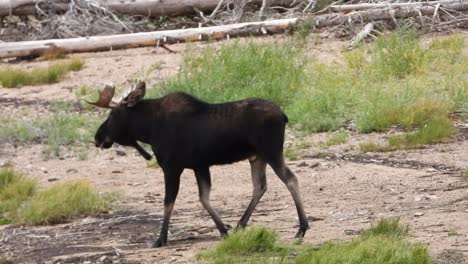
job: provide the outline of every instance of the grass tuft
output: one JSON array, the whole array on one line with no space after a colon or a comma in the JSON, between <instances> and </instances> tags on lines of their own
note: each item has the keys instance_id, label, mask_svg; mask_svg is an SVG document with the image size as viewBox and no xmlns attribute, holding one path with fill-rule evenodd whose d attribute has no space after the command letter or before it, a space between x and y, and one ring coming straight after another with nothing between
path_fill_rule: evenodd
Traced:
<instances>
[{"instance_id":1,"label":"grass tuft","mask_svg":"<svg viewBox=\"0 0 468 264\"><path fill-rule=\"evenodd\" d=\"M421 244L414 244L398 239L393 238L383 235L371 236L365 238L358 238L349 243L327 243L317 251L310 251L301 255L296 259L295 263L300 264L357 264L368 263L391 264L397 263L412 264L432 264L436 263L432 259L426 247Z\"/></svg>"},{"instance_id":2,"label":"grass tuft","mask_svg":"<svg viewBox=\"0 0 468 264\"><path fill-rule=\"evenodd\" d=\"M37 191L37 182L34 180L27 177L16 171L13 168L7 167L5 168L0 168L0 215L14 211L17 208L26 201L30 199ZM2 222L7 221L5 217Z\"/></svg>"},{"instance_id":3,"label":"grass tuft","mask_svg":"<svg viewBox=\"0 0 468 264\"><path fill-rule=\"evenodd\" d=\"M345 130L339 130L331 135L324 143L325 146L332 146L337 145L344 144L348 141L349 135Z\"/></svg>"},{"instance_id":4,"label":"grass tuft","mask_svg":"<svg viewBox=\"0 0 468 264\"><path fill-rule=\"evenodd\" d=\"M73 218L81 216L92 215L110 210L117 197L115 194L110 193L100 194L88 181L82 180L69 181L57 184L47 189L41 191L37 191L38 187L36 181L17 172L11 168L0 168L0 225L12 223L20 223L36 225L63 223Z\"/></svg>"},{"instance_id":5,"label":"grass tuft","mask_svg":"<svg viewBox=\"0 0 468 264\"><path fill-rule=\"evenodd\" d=\"M14 264L15 262L10 258L6 256L0 255L0 264Z\"/></svg>"},{"instance_id":6,"label":"grass tuft","mask_svg":"<svg viewBox=\"0 0 468 264\"><path fill-rule=\"evenodd\" d=\"M200 260L213 260L214 263L265 263L260 260L265 260L276 255L281 255L283 259L286 256L289 249L279 244L278 239L278 235L273 230L262 227L253 227L240 230L230 234L214 249L200 253L195 257ZM255 261L256 259L261 261Z\"/></svg>"},{"instance_id":7,"label":"grass tuft","mask_svg":"<svg viewBox=\"0 0 468 264\"><path fill-rule=\"evenodd\" d=\"M68 72L73 71L78 71L82 69L84 65L83 61L79 59L73 59L66 62L62 62L56 63L44 68L37 68L30 71L8 67L4 69L0 70L0 83L3 87L10 88L20 87L24 85L34 85L55 83L65 76Z\"/></svg>"},{"instance_id":8,"label":"grass tuft","mask_svg":"<svg viewBox=\"0 0 468 264\"><path fill-rule=\"evenodd\" d=\"M38 193L32 197L31 201L18 211L18 221L22 223L35 225L54 224L62 223L74 218L81 216L86 216L108 211L112 208L112 204L116 199L115 195L107 194L100 194L87 180L76 180L57 184L44 191Z\"/></svg>"},{"instance_id":9,"label":"grass tuft","mask_svg":"<svg viewBox=\"0 0 468 264\"><path fill-rule=\"evenodd\" d=\"M66 50L62 48L55 48L47 50L44 54L41 55L41 59L46 60L51 60L64 59L66 55Z\"/></svg>"},{"instance_id":10,"label":"grass tuft","mask_svg":"<svg viewBox=\"0 0 468 264\"><path fill-rule=\"evenodd\" d=\"M197 259L214 263L277 263L318 264L357 264L368 263L391 264L401 263L408 264L435 264L425 246L419 243L412 243L405 240L408 232L408 227L400 224L398 217L389 219L383 219L369 229L363 232L356 238L349 242L329 242L319 246L308 244L301 244L287 245L278 240L278 236L272 230L259 227L246 229L231 234L215 248L198 254Z\"/></svg>"},{"instance_id":11,"label":"grass tuft","mask_svg":"<svg viewBox=\"0 0 468 264\"><path fill-rule=\"evenodd\" d=\"M401 238L405 237L408 233L409 229L407 225L403 225L399 223L399 218L395 217L393 218L386 218L382 219L376 224L371 226L371 228L362 233L362 237L377 236L382 235L394 238Z\"/></svg>"}]
</instances>

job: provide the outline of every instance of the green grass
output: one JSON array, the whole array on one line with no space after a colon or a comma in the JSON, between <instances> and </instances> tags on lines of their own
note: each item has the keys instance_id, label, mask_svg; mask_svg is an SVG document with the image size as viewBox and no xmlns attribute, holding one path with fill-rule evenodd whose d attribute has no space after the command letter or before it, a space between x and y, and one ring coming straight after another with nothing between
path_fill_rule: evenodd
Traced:
<instances>
[{"instance_id":1,"label":"green grass","mask_svg":"<svg viewBox=\"0 0 468 264\"><path fill-rule=\"evenodd\" d=\"M100 194L88 181L83 180L67 181L56 184L44 190L38 190L38 185L36 181L29 177L23 175L11 168L0 168L0 224L18 223L35 225L63 223L77 217L89 215L107 211L112 208L113 204L117 197L115 194L109 193Z\"/></svg>"},{"instance_id":2,"label":"green grass","mask_svg":"<svg viewBox=\"0 0 468 264\"><path fill-rule=\"evenodd\" d=\"M400 224L397 218L390 219L383 219L369 229L363 232L356 238L349 242L328 242L322 245L299 244L289 245L280 241L276 233L269 229L258 227L239 231L230 235L213 249L202 252L197 255L197 259L204 262L217 263L294 263L301 264L305 263L320 264L363 264L367 263L392 264L431 264L435 263L432 259L426 247L419 243L412 243L405 240L408 232L408 227Z\"/></svg>"},{"instance_id":3,"label":"green grass","mask_svg":"<svg viewBox=\"0 0 468 264\"><path fill-rule=\"evenodd\" d=\"M20 69L8 67L4 69L0 70L0 84L4 87L9 88L13 88L20 87L24 85L34 85L56 83L65 76L68 72L73 71L77 71L81 70L84 65L83 61L79 59L73 59L66 62L60 62L52 64L47 67L40 68L36 68L31 71L27 71Z\"/></svg>"},{"instance_id":4,"label":"green grass","mask_svg":"<svg viewBox=\"0 0 468 264\"><path fill-rule=\"evenodd\" d=\"M0 168L0 216L15 210L17 208L23 203L31 198L37 191L37 183L34 179L29 178L9 167L4 168ZM1 217L3 223L8 221L9 217Z\"/></svg>"},{"instance_id":5,"label":"green grass","mask_svg":"<svg viewBox=\"0 0 468 264\"><path fill-rule=\"evenodd\" d=\"M14 142L22 144L35 143L41 143L49 145L47 151L53 156L58 156L63 147L71 147L77 145L81 145L84 143L91 142L94 134L99 124L99 120L83 115L69 111L69 109L58 103L54 107L61 110L56 111L47 117L33 120L23 119L13 119L0 115L0 141L5 141Z\"/></svg>"},{"instance_id":6,"label":"green grass","mask_svg":"<svg viewBox=\"0 0 468 264\"><path fill-rule=\"evenodd\" d=\"M286 258L290 251L290 247L285 245L278 241L278 235L273 230L261 227L252 227L244 230L239 230L231 234L227 237L214 249L199 253L196 257L199 260L207 261L211 260L214 263L263 263L271 258L277 258L282 259Z\"/></svg>"},{"instance_id":7,"label":"green grass","mask_svg":"<svg viewBox=\"0 0 468 264\"><path fill-rule=\"evenodd\" d=\"M468 169L464 171L463 174L463 178L468 181Z\"/></svg>"},{"instance_id":8,"label":"green grass","mask_svg":"<svg viewBox=\"0 0 468 264\"><path fill-rule=\"evenodd\" d=\"M467 109L468 93L468 59L463 52L465 45L462 37L456 36L434 41L426 45L421 45L414 32L405 29L381 37L373 45L364 45L357 49L345 53L343 62L325 64L312 57L303 41L286 41L273 43L237 42L225 44L215 50L211 48L186 56L180 72L173 78L148 91L150 97L160 96L173 91L185 91L209 102L223 102L242 99L248 97L261 97L272 101L281 105L292 123L302 130L310 132L333 131L343 128L350 120L358 132L364 133L384 131L396 126L409 134L401 138L392 140L392 149L418 147L422 144L430 144L450 139L456 132L449 118L450 113Z\"/></svg>"},{"instance_id":9,"label":"green grass","mask_svg":"<svg viewBox=\"0 0 468 264\"><path fill-rule=\"evenodd\" d=\"M6 256L0 255L0 264L14 264L15 262L10 258Z\"/></svg>"},{"instance_id":10,"label":"green grass","mask_svg":"<svg viewBox=\"0 0 468 264\"><path fill-rule=\"evenodd\" d=\"M348 140L349 139L349 135L347 131L343 130L339 130L339 131L333 133L324 143L325 146L332 146L336 145L345 144Z\"/></svg>"},{"instance_id":11,"label":"green grass","mask_svg":"<svg viewBox=\"0 0 468 264\"><path fill-rule=\"evenodd\" d=\"M72 218L83 216L92 215L110 210L116 198L114 194L100 194L88 181L82 180L76 180L57 184L44 191L38 193L32 197L31 201L18 211L18 222L28 224L37 225L62 223L67 221Z\"/></svg>"},{"instance_id":12,"label":"green grass","mask_svg":"<svg viewBox=\"0 0 468 264\"><path fill-rule=\"evenodd\" d=\"M10 218L6 217L0 217L0 225L7 225L12 223L14 221Z\"/></svg>"}]
</instances>

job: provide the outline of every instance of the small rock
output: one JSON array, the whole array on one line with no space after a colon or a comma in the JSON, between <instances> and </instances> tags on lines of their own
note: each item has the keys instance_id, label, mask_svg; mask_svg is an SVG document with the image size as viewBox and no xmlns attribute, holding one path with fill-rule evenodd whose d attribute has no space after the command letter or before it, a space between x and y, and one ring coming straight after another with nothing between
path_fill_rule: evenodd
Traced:
<instances>
[{"instance_id":1,"label":"small rock","mask_svg":"<svg viewBox=\"0 0 468 264\"><path fill-rule=\"evenodd\" d=\"M321 164L318 162L316 162L312 164L308 167L310 168L314 168L319 166Z\"/></svg>"},{"instance_id":2,"label":"small rock","mask_svg":"<svg viewBox=\"0 0 468 264\"><path fill-rule=\"evenodd\" d=\"M118 170L114 170L111 172L117 174L118 173L122 173L122 171Z\"/></svg>"},{"instance_id":3,"label":"small rock","mask_svg":"<svg viewBox=\"0 0 468 264\"><path fill-rule=\"evenodd\" d=\"M349 179L352 180L356 180L356 178L357 177L353 176Z\"/></svg>"},{"instance_id":4,"label":"small rock","mask_svg":"<svg viewBox=\"0 0 468 264\"><path fill-rule=\"evenodd\" d=\"M425 214L421 212L418 212L414 213L415 218L416 217L419 217L424 215Z\"/></svg>"},{"instance_id":5,"label":"small rock","mask_svg":"<svg viewBox=\"0 0 468 264\"><path fill-rule=\"evenodd\" d=\"M197 230L197 233L202 234L206 234L211 232L212 230L211 228L203 227L205 228L201 228Z\"/></svg>"},{"instance_id":6,"label":"small rock","mask_svg":"<svg viewBox=\"0 0 468 264\"><path fill-rule=\"evenodd\" d=\"M91 264L93 262L89 261L84 261L83 264Z\"/></svg>"},{"instance_id":7,"label":"small rock","mask_svg":"<svg viewBox=\"0 0 468 264\"><path fill-rule=\"evenodd\" d=\"M47 169L43 167L41 167L40 170L44 173L48 173Z\"/></svg>"},{"instance_id":8,"label":"small rock","mask_svg":"<svg viewBox=\"0 0 468 264\"><path fill-rule=\"evenodd\" d=\"M48 177L48 182L54 182L59 180L59 178L53 177L49 178Z\"/></svg>"},{"instance_id":9,"label":"small rock","mask_svg":"<svg viewBox=\"0 0 468 264\"><path fill-rule=\"evenodd\" d=\"M309 165L305 162L302 162L298 164L297 167L306 167Z\"/></svg>"},{"instance_id":10,"label":"small rock","mask_svg":"<svg viewBox=\"0 0 468 264\"><path fill-rule=\"evenodd\" d=\"M308 220L312 222L315 221L321 221L325 219L321 217L309 216L308 215L307 220Z\"/></svg>"},{"instance_id":11,"label":"small rock","mask_svg":"<svg viewBox=\"0 0 468 264\"><path fill-rule=\"evenodd\" d=\"M345 232L344 233L347 235L358 235L359 233L359 231L358 230L347 229L343 231Z\"/></svg>"},{"instance_id":12,"label":"small rock","mask_svg":"<svg viewBox=\"0 0 468 264\"><path fill-rule=\"evenodd\" d=\"M116 150L116 154L119 156L126 156L127 155L126 152L125 152L121 150Z\"/></svg>"},{"instance_id":13,"label":"small rock","mask_svg":"<svg viewBox=\"0 0 468 264\"><path fill-rule=\"evenodd\" d=\"M72 168L65 171L68 173L76 173L79 171L76 169Z\"/></svg>"}]
</instances>

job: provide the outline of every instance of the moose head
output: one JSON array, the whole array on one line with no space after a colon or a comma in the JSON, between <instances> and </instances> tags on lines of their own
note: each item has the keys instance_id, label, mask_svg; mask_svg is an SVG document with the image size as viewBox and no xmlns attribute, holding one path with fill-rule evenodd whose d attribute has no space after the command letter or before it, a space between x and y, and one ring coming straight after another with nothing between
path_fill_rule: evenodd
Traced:
<instances>
[{"instance_id":1,"label":"moose head","mask_svg":"<svg viewBox=\"0 0 468 264\"><path fill-rule=\"evenodd\" d=\"M130 123L131 119L129 112L139 104L145 95L146 90L146 86L145 82L139 82L128 94L118 102L112 101L115 93L115 87L113 86L106 85L104 89L99 92L99 99L95 102L86 102L92 105L103 108L112 109L107 119L99 127L95 135L95 146L102 149L108 149L115 143L125 146L132 146L136 148L145 159L149 160L153 157L148 153L137 143L137 139L132 131Z\"/></svg>"}]
</instances>

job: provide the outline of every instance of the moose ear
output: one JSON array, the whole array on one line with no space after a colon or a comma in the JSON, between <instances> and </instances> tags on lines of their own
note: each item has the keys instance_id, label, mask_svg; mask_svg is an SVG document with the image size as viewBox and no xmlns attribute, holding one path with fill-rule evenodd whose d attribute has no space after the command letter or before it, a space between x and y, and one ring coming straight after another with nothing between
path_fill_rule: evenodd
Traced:
<instances>
[{"instance_id":1,"label":"moose ear","mask_svg":"<svg viewBox=\"0 0 468 264\"><path fill-rule=\"evenodd\" d=\"M144 98L146 90L146 83L142 81L138 83L136 87L127 97L125 101L126 101L127 108L128 107L133 107L136 105Z\"/></svg>"}]
</instances>

